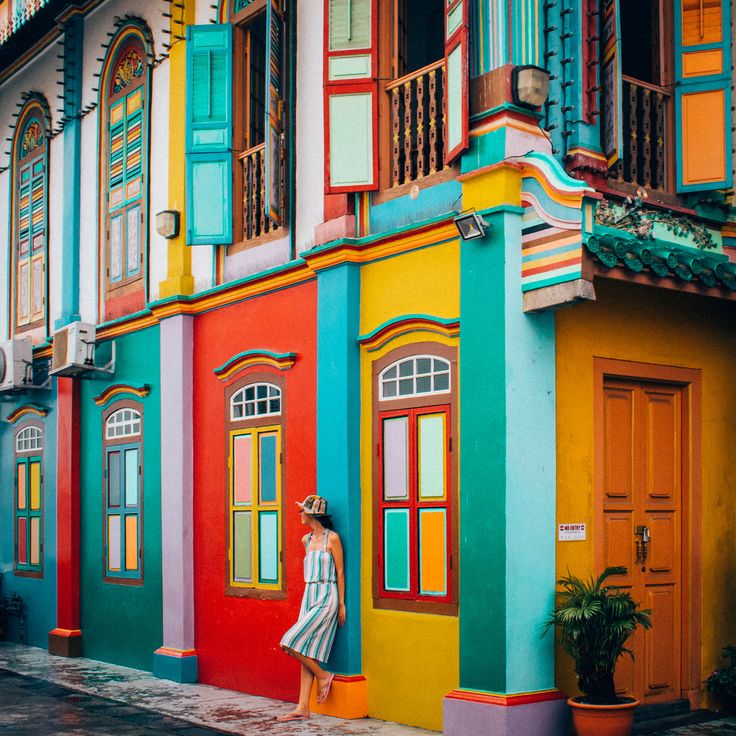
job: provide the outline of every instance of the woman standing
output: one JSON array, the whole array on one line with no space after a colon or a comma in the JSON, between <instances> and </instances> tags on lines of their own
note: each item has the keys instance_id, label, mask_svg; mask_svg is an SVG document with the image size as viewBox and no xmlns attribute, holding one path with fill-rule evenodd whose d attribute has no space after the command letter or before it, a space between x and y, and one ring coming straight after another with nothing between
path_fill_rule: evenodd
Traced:
<instances>
[{"instance_id":1,"label":"woman standing","mask_svg":"<svg viewBox=\"0 0 736 736\"><path fill-rule=\"evenodd\" d=\"M305 548L304 573L305 587L298 621L283 635L280 645L287 653L301 662L301 675L299 701L296 707L289 713L278 717L279 722L310 718L309 699L314 679L317 679L318 689L317 702L322 703L328 698L334 675L321 667L318 662L325 662L328 658L334 639L337 625L343 626L345 622L343 551L339 535L333 531L332 518L327 513L327 501L319 495L309 495L299 506L301 510L301 522L312 530L301 538Z\"/></svg>"}]
</instances>

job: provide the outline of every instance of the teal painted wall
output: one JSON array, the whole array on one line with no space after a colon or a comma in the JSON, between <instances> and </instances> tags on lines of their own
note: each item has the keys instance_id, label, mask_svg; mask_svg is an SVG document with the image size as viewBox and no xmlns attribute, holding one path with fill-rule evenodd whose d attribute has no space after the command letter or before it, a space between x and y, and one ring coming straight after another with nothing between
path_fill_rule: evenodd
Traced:
<instances>
[{"instance_id":1,"label":"teal painted wall","mask_svg":"<svg viewBox=\"0 0 736 736\"><path fill-rule=\"evenodd\" d=\"M56 396L54 383L54 391L25 393L13 402L3 403L0 427L0 468L2 475L0 498L0 572L2 576L2 596L9 597L16 593L24 599L27 607L26 630L26 640L29 645L48 648L48 634L56 625L56 534L56 415L54 411ZM49 415L40 421L44 429L42 504L43 510L43 576L38 578L21 577L14 574L14 512L15 494L14 489L15 433L24 422L24 417L13 426L3 420L15 409L27 403L32 403L49 409ZM7 640L18 641L17 619L11 617L8 621Z\"/></svg>"},{"instance_id":2,"label":"teal painted wall","mask_svg":"<svg viewBox=\"0 0 736 736\"><path fill-rule=\"evenodd\" d=\"M553 602L555 574L555 367L554 314L525 315L522 307L520 247L520 212L508 211L485 215L492 228L484 239L463 243L461 250L460 457L460 560L460 687L500 693L517 693L554 687L552 637L540 638L541 630Z\"/></svg>"},{"instance_id":3,"label":"teal painted wall","mask_svg":"<svg viewBox=\"0 0 736 736\"><path fill-rule=\"evenodd\" d=\"M105 379L83 380L81 387L81 621L84 656L150 671L153 663L153 653L162 643L161 519L160 406L159 328L154 327L116 339L116 367L114 376ZM102 448L102 414L115 400L125 398L134 399L143 405L143 484L142 489L143 585L128 585L104 581L103 531L104 515ZM120 395L104 407L98 407L93 401L107 386L121 383L148 384L151 390L147 397L139 399L128 394Z\"/></svg>"}]
</instances>

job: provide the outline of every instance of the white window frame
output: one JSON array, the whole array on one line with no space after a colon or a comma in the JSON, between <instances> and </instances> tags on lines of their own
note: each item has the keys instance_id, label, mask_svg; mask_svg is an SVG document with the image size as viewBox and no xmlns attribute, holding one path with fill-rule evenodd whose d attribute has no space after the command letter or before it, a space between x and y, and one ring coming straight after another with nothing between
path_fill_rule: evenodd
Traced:
<instances>
[{"instance_id":1,"label":"white window frame","mask_svg":"<svg viewBox=\"0 0 736 736\"><path fill-rule=\"evenodd\" d=\"M137 410L130 407L122 407L109 415L105 423L105 440L115 440L123 438L137 437L141 435L141 413ZM122 428L122 432L115 432L118 428Z\"/></svg>"},{"instance_id":2,"label":"white window frame","mask_svg":"<svg viewBox=\"0 0 736 736\"><path fill-rule=\"evenodd\" d=\"M282 412L283 400L281 388L269 382L256 382L245 385L231 396L230 403L230 421L245 421L260 417L266 417L281 416ZM279 404L278 411L271 411L270 406L271 402L278 398ZM258 403L266 400L267 406L267 411L258 411ZM265 397L257 397L259 387L266 387L267 391ZM245 399L245 393L252 388L254 394L252 399ZM242 415L236 417L236 407L242 407ZM247 414L246 407L250 405L254 407L253 413Z\"/></svg>"},{"instance_id":3,"label":"white window frame","mask_svg":"<svg viewBox=\"0 0 736 736\"><path fill-rule=\"evenodd\" d=\"M16 453L22 453L43 450L43 431L41 428L31 425L20 430L16 435Z\"/></svg>"},{"instance_id":4,"label":"white window frame","mask_svg":"<svg viewBox=\"0 0 736 736\"><path fill-rule=\"evenodd\" d=\"M382 370L379 376L379 392L381 401L401 400L414 397L421 397L447 394L451 392L452 387L451 364L448 360L437 355L425 354L406 356L394 362ZM433 389L429 391L416 391L416 378L426 378L430 378ZM411 379L413 383L413 391L409 393L399 393L399 380ZM417 373L417 360L428 359L432 361L430 372ZM436 376L447 375L447 387L435 390L434 388ZM413 363L412 373L405 375L400 375L400 366L409 362ZM385 392L385 386L390 383L396 383L396 394L387 396ZM435 370L435 361L439 362L444 366L442 370ZM395 370L395 376L387 377L388 373Z\"/></svg>"}]
</instances>

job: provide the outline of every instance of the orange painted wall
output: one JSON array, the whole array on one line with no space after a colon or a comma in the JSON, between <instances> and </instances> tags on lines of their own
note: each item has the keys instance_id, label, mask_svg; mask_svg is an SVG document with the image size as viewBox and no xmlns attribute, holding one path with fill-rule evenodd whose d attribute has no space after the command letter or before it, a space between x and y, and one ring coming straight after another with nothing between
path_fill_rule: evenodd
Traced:
<instances>
[{"instance_id":1,"label":"orange painted wall","mask_svg":"<svg viewBox=\"0 0 736 736\"><path fill-rule=\"evenodd\" d=\"M698 369L702 371L702 529L695 531L702 535L702 615L701 682L719 663L722 646L736 642L736 548L736 466L734 462L733 439L736 426L736 304L625 283L596 280L597 300L562 310L556 314L557 361L557 523L584 522L588 525L587 542L557 542L557 577L569 571L585 576L594 572L594 490L593 357L603 357ZM568 693L577 692L570 658L558 649L556 677L558 687Z\"/></svg>"}]
</instances>

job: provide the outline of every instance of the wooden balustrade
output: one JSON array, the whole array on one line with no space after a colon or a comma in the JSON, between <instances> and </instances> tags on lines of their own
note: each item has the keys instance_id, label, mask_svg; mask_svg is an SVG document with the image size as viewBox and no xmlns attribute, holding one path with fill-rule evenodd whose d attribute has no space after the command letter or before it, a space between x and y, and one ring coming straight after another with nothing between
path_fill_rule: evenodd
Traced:
<instances>
[{"instance_id":1,"label":"wooden balustrade","mask_svg":"<svg viewBox=\"0 0 736 736\"><path fill-rule=\"evenodd\" d=\"M242 212L243 230L243 241L248 240L278 229L266 215L265 208L265 186L266 182L265 171L266 166L265 155L265 144L261 143L239 154L243 169L243 208ZM283 214L284 170L282 162L279 173L281 198L279 209Z\"/></svg>"},{"instance_id":2,"label":"wooden balustrade","mask_svg":"<svg viewBox=\"0 0 736 736\"><path fill-rule=\"evenodd\" d=\"M394 187L433 174L444 167L444 104L445 70L443 59L393 81L386 85L386 90L390 97L392 143L391 148L391 180Z\"/></svg>"},{"instance_id":3,"label":"wooden balustrade","mask_svg":"<svg viewBox=\"0 0 736 736\"><path fill-rule=\"evenodd\" d=\"M667 121L671 95L666 89L624 76L622 85L623 131L623 160L618 163L615 174L621 180L657 190L665 190L667 186Z\"/></svg>"}]
</instances>

